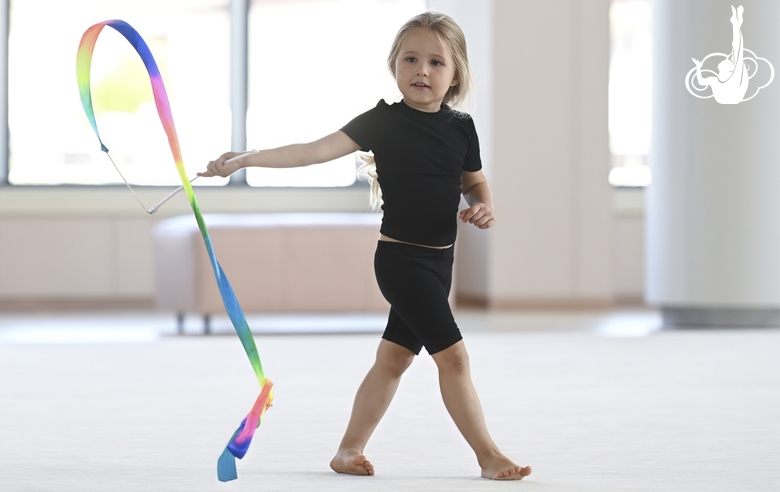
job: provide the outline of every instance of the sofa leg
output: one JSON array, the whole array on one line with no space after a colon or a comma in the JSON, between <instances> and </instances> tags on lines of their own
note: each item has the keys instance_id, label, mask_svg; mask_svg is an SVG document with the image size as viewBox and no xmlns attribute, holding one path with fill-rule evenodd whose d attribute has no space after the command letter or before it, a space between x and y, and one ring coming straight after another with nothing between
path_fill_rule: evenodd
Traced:
<instances>
[{"instance_id":1,"label":"sofa leg","mask_svg":"<svg viewBox=\"0 0 780 492\"><path fill-rule=\"evenodd\" d=\"M211 318L210 314L204 314L203 318L204 322L204 334L206 335L210 335L211 333Z\"/></svg>"},{"instance_id":2,"label":"sofa leg","mask_svg":"<svg viewBox=\"0 0 780 492\"><path fill-rule=\"evenodd\" d=\"M177 329L178 335L183 335L184 333L184 323L185 313L182 311L178 311L176 315L177 323Z\"/></svg>"}]
</instances>

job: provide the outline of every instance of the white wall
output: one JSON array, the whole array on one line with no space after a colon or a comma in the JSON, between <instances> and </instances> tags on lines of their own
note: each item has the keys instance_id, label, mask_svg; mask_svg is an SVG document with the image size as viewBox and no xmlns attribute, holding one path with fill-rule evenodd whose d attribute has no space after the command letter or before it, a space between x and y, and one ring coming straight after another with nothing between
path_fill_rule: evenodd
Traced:
<instances>
[{"instance_id":1,"label":"white wall","mask_svg":"<svg viewBox=\"0 0 780 492\"><path fill-rule=\"evenodd\" d=\"M428 6L430 10L442 12L452 17L459 25L466 36L470 66L474 76L476 87L476 94L469 108L464 108L472 115L478 130L483 171L491 184L493 180L493 157L494 151L493 128L494 120L493 111L494 105L493 100L494 78L493 59L494 39L492 35L493 29L493 0L428 0ZM488 233L469 226L460 225L458 233L458 241L456 246L457 296L480 300L484 299L488 286ZM462 199L460 209L469 206Z\"/></svg>"},{"instance_id":2,"label":"white wall","mask_svg":"<svg viewBox=\"0 0 780 492\"><path fill-rule=\"evenodd\" d=\"M545 304L606 304L615 298L612 191L607 182L609 163L607 119L607 97L609 58L609 0L497 0L477 2L451 0L431 2L432 6L465 20L464 29L470 41L477 38L475 53L490 57L489 62L473 65L480 85L479 110L488 124L476 119L482 139L491 151L484 156L496 206L497 226L486 232L463 231L460 259L481 258L472 264L459 261L459 292L493 306ZM480 47L491 46L486 55Z\"/></svg>"}]
</instances>

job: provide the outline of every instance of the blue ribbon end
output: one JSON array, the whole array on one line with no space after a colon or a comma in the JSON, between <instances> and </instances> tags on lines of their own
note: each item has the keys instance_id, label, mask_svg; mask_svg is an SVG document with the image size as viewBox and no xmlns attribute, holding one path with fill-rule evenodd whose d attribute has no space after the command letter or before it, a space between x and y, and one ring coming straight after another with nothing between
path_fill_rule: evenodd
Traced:
<instances>
[{"instance_id":1,"label":"blue ribbon end","mask_svg":"<svg viewBox=\"0 0 780 492\"><path fill-rule=\"evenodd\" d=\"M227 449L235 458L242 459L245 455L251 443L251 439L248 439L247 441L239 445L234 441L228 444Z\"/></svg>"},{"instance_id":2,"label":"blue ribbon end","mask_svg":"<svg viewBox=\"0 0 780 492\"><path fill-rule=\"evenodd\" d=\"M244 427L246 423L246 418L244 418L228 444L226 448L233 456L239 459L243 458L248 450L249 446L251 443L251 438L243 443L236 443L235 438L240 434Z\"/></svg>"},{"instance_id":3,"label":"blue ribbon end","mask_svg":"<svg viewBox=\"0 0 780 492\"><path fill-rule=\"evenodd\" d=\"M101 150L106 153L110 152L109 151L109 150L101 141Z\"/></svg>"},{"instance_id":4,"label":"blue ribbon end","mask_svg":"<svg viewBox=\"0 0 780 492\"><path fill-rule=\"evenodd\" d=\"M222 482L226 482L238 479L234 455L230 451L227 446L218 460L217 467L218 479Z\"/></svg>"}]
</instances>

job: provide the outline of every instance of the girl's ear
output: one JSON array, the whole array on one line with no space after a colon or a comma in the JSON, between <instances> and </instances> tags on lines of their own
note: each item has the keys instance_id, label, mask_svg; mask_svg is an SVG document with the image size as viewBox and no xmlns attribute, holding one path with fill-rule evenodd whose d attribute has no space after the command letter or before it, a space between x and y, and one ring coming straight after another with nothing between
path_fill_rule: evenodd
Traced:
<instances>
[{"instance_id":1,"label":"girl's ear","mask_svg":"<svg viewBox=\"0 0 780 492\"><path fill-rule=\"evenodd\" d=\"M458 75L454 75L451 83L451 87L458 85L459 81L459 80L457 76Z\"/></svg>"}]
</instances>

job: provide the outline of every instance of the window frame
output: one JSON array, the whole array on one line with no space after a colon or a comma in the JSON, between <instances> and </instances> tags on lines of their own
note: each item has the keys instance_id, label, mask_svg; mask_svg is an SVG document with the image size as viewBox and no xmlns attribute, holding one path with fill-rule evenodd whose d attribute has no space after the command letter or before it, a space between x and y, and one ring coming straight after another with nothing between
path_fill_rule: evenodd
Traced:
<instances>
[{"instance_id":1,"label":"window frame","mask_svg":"<svg viewBox=\"0 0 780 492\"><path fill-rule=\"evenodd\" d=\"M230 0L231 45L230 90L231 126L231 151L242 151L246 149L246 117L248 106L248 23L251 0ZM0 0L0 188L29 189L114 189L125 188L124 183L106 184L13 184L9 182L10 141L8 100L10 96L8 79L9 71L9 46L10 16L11 0ZM343 186L310 187L304 186L276 187L250 186L247 182L245 169L231 175L227 185L260 190L272 188L299 192L308 190L369 189L368 183L357 178L351 185ZM162 191L177 188L171 185L132 185L137 189L158 189Z\"/></svg>"}]
</instances>

